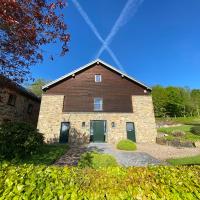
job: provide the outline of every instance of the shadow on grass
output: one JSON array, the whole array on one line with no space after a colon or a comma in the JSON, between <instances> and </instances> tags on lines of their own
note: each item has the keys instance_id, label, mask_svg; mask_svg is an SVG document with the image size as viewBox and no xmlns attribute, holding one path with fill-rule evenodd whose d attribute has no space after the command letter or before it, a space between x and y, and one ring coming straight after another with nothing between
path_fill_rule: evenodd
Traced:
<instances>
[{"instance_id":1,"label":"shadow on grass","mask_svg":"<svg viewBox=\"0 0 200 200\"><path fill-rule=\"evenodd\" d=\"M69 149L68 145L64 144L46 144L40 147L38 152L34 154L27 158L21 159L14 159L10 161L6 160L1 160L3 161L7 161L12 163L13 164L25 164L42 165L50 165L52 164L65 153Z\"/></svg>"}]
</instances>

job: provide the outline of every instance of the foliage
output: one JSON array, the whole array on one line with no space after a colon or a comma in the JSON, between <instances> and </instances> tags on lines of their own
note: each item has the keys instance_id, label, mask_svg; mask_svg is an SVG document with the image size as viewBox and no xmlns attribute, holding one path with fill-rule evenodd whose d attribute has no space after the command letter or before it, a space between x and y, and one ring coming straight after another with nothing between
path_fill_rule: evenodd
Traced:
<instances>
[{"instance_id":1,"label":"foliage","mask_svg":"<svg viewBox=\"0 0 200 200\"><path fill-rule=\"evenodd\" d=\"M42 46L50 43L54 43L60 41L62 45L61 55L64 55L68 50L67 46L69 39L69 34L66 33L67 27L64 21L64 15L60 12L65 6L65 0L56 0L52 1L38 0L22 0L18 1L14 0L2 0L0 8L0 49L1 53L0 60L0 72L5 76L19 83L23 82L26 79L30 72L29 66L33 65L42 60L44 51L41 50Z\"/></svg>"},{"instance_id":2,"label":"foliage","mask_svg":"<svg viewBox=\"0 0 200 200\"><path fill-rule=\"evenodd\" d=\"M181 117L196 116L200 116L200 90L189 90L188 88L172 87L164 87L157 85L159 86L154 86L152 89L152 95L155 112L156 117Z\"/></svg>"},{"instance_id":3,"label":"foliage","mask_svg":"<svg viewBox=\"0 0 200 200\"><path fill-rule=\"evenodd\" d=\"M149 168L136 167L128 168L114 167L98 169L85 168L87 169L60 167L53 167L26 165L15 166L4 163L0 167L0 193L1 199L68 199L77 200L88 199L92 200L103 199L114 200L123 199L181 199L200 199L200 167L196 166L166 167L162 166L158 167L147 167Z\"/></svg>"},{"instance_id":4,"label":"foliage","mask_svg":"<svg viewBox=\"0 0 200 200\"><path fill-rule=\"evenodd\" d=\"M136 145L133 141L129 140L123 140L119 141L119 143L117 145L117 149L129 151L133 151L136 150Z\"/></svg>"},{"instance_id":5,"label":"foliage","mask_svg":"<svg viewBox=\"0 0 200 200\"><path fill-rule=\"evenodd\" d=\"M28 124L20 122L11 122L0 125L0 155L6 158L6 159L19 158L25 157L30 155L38 151L39 147L43 144L44 139L42 134L38 132L35 128Z\"/></svg>"},{"instance_id":6,"label":"foliage","mask_svg":"<svg viewBox=\"0 0 200 200\"><path fill-rule=\"evenodd\" d=\"M43 79L38 79L36 80L31 84L28 86L28 89L37 96L41 96L42 94L42 87L49 82Z\"/></svg>"},{"instance_id":7,"label":"foliage","mask_svg":"<svg viewBox=\"0 0 200 200\"><path fill-rule=\"evenodd\" d=\"M191 127L190 131L194 134L200 136L200 126L195 126Z\"/></svg>"},{"instance_id":8,"label":"foliage","mask_svg":"<svg viewBox=\"0 0 200 200\"><path fill-rule=\"evenodd\" d=\"M168 118L156 118L156 122L158 123L163 122L165 124L175 124L179 123L189 125L200 125L200 118L196 117L180 117L172 118L166 117Z\"/></svg>"},{"instance_id":9,"label":"foliage","mask_svg":"<svg viewBox=\"0 0 200 200\"><path fill-rule=\"evenodd\" d=\"M103 154L96 152L87 152L83 154L82 154L78 164L78 166L82 168L86 168L87 167L96 169L102 167L113 167L118 166L118 165L114 157L108 154Z\"/></svg>"},{"instance_id":10,"label":"foliage","mask_svg":"<svg viewBox=\"0 0 200 200\"><path fill-rule=\"evenodd\" d=\"M22 159L16 159L12 161L13 163L17 164L21 163L22 164L27 163L25 164L44 165L48 165L52 164L58 159L68 150L68 146L64 144L43 144L45 145L41 145L41 146L38 151L38 152L35 153L26 158Z\"/></svg>"},{"instance_id":11,"label":"foliage","mask_svg":"<svg viewBox=\"0 0 200 200\"><path fill-rule=\"evenodd\" d=\"M165 138L168 140L172 140L176 138L179 138L173 136L173 132L180 132L178 131L182 132L185 132L185 135L179 137L182 141L192 141L190 142L200 141L200 136L196 135L195 135L192 133L190 131L192 127L191 125L185 125L181 126L172 127L162 128L158 128L158 132L161 132L169 134L170 135Z\"/></svg>"},{"instance_id":12,"label":"foliage","mask_svg":"<svg viewBox=\"0 0 200 200\"><path fill-rule=\"evenodd\" d=\"M189 157L188 157L173 159L166 160L171 164L174 165L200 165L200 155L197 156Z\"/></svg>"}]
</instances>

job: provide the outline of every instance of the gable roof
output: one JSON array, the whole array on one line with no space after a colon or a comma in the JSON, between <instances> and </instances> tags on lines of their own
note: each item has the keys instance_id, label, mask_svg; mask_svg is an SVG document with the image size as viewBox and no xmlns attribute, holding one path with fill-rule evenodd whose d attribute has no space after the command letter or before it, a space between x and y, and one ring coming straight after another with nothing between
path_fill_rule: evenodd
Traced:
<instances>
[{"instance_id":1,"label":"gable roof","mask_svg":"<svg viewBox=\"0 0 200 200\"><path fill-rule=\"evenodd\" d=\"M106 67L116 72L122 76L123 76L130 80L151 91L151 88L140 82L134 78L121 71L114 67L99 59L97 59L93 61L73 71L47 84L42 87L42 90L47 89L51 86L71 76L72 76L77 73L90 67L90 66L95 64L96 63L100 63Z\"/></svg>"},{"instance_id":2,"label":"gable roof","mask_svg":"<svg viewBox=\"0 0 200 200\"><path fill-rule=\"evenodd\" d=\"M22 86L18 84L6 77L1 74L0 75L0 85L4 88L10 88L30 98L36 101L40 102L41 100L41 98L37 96L33 93Z\"/></svg>"}]
</instances>

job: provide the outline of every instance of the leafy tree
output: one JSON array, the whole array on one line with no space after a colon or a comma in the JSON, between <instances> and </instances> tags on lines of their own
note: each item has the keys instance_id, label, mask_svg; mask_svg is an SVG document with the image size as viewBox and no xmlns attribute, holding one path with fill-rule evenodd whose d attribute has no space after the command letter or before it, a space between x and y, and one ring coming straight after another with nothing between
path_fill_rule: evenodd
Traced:
<instances>
[{"instance_id":1,"label":"leafy tree","mask_svg":"<svg viewBox=\"0 0 200 200\"><path fill-rule=\"evenodd\" d=\"M194 105L195 109L197 115L200 116L200 90L199 89L195 89L191 91L191 98Z\"/></svg>"},{"instance_id":2,"label":"leafy tree","mask_svg":"<svg viewBox=\"0 0 200 200\"><path fill-rule=\"evenodd\" d=\"M62 44L61 55L63 55L68 51L68 47L69 35L66 31L67 31L67 27L64 21L64 15L60 12L64 7L66 5L65 0L56 0L52 1L40 0L1 0L0 13L0 52L1 50L0 59L0 74L1 74L19 83L30 78L30 71L29 67L35 64L43 59L43 53L41 47L49 43L55 42L59 40Z\"/></svg>"},{"instance_id":3,"label":"leafy tree","mask_svg":"<svg viewBox=\"0 0 200 200\"><path fill-rule=\"evenodd\" d=\"M28 86L28 89L36 95L39 96L43 95L42 94L42 87L49 82L43 79L37 79L37 80Z\"/></svg>"}]
</instances>

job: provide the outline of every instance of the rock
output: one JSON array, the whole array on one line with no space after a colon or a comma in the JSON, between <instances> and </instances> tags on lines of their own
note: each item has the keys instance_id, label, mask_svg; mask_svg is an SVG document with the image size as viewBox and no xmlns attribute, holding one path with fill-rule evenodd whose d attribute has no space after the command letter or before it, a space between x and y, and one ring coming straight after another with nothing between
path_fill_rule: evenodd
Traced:
<instances>
[{"instance_id":1,"label":"rock","mask_svg":"<svg viewBox=\"0 0 200 200\"><path fill-rule=\"evenodd\" d=\"M195 145L194 143L195 147L200 148L200 141L196 142L195 141Z\"/></svg>"},{"instance_id":2,"label":"rock","mask_svg":"<svg viewBox=\"0 0 200 200\"><path fill-rule=\"evenodd\" d=\"M180 147L180 140L178 139L173 139L175 140L167 141L167 143L169 146Z\"/></svg>"},{"instance_id":3,"label":"rock","mask_svg":"<svg viewBox=\"0 0 200 200\"><path fill-rule=\"evenodd\" d=\"M185 135L185 132L183 131L173 131L172 134L174 137L180 137Z\"/></svg>"},{"instance_id":4,"label":"rock","mask_svg":"<svg viewBox=\"0 0 200 200\"><path fill-rule=\"evenodd\" d=\"M186 142L182 142L180 143L181 147L194 148L195 147L194 143L189 141L184 141Z\"/></svg>"},{"instance_id":5,"label":"rock","mask_svg":"<svg viewBox=\"0 0 200 200\"><path fill-rule=\"evenodd\" d=\"M169 135L163 132L159 132L157 135L158 138L160 138L168 136Z\"/></svg>"}]
</instances>

